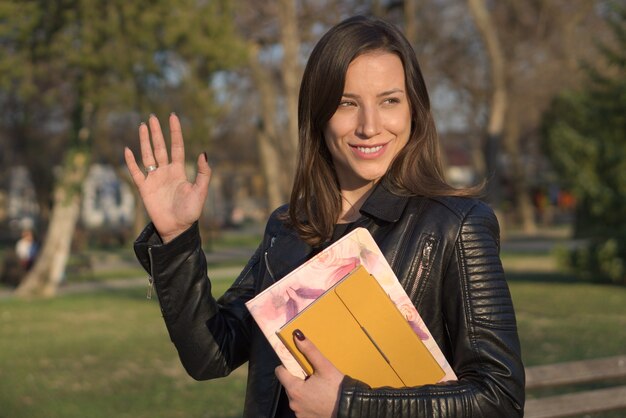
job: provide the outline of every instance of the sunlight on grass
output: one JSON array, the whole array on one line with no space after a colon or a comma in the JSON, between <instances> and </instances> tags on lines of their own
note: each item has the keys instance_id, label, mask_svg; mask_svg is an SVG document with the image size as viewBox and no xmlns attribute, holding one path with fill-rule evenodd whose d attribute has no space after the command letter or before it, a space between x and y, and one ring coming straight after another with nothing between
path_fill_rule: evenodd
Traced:
<instances>
[{"instance_id":1,"label":"sunlight on grass","mask_svg":"<svg viewBox=\"0 0 626 418\"><path fill-rule=\"evenodd\" d=\"M110 417L114 416L145 417L185 417L189 416L230 417L241 416L246 377L245 366L227 378L206 382L196 382L186 374L168 337L157 302L146 300L143 289L59 297L55 299L29 302L19 301L0 301L0 393L1 417ZM227 283L216 285L220 293Z\"/></svg>"},{"instance_id":2,"label":"sunlight on grass","mask_svg":"<svg viewBox=\"0 0 626 418\"><path fill-rule=\"evenodd\" d=\"M245 365L227 378L198 383L187 375L167 334L157 301L145 299L145 286L123 290L111 290L94 293L60 296L55 299L27 301L7 299L0 301L0 417L220 417L241 417L246 381ZM556 271L548 255L507 255L503 258L517 315L524 361L527 366L608 356L626 353L626 288L580 283ZM213 289L216 294L223 293L234 277L222 280L214 280Z\"/></svg>"},{"instance_id":3,"label":"sunlight on grass","mask_svg":"<svg viewBox=\"0 0 626 418\"><path fill-rule=\"evenodd\" d=\"M510 286L515 307L525 363L526 366L626 354L626 289L618 287L594 285L579 283L564 284L560 283L512 282Z\"/></svg>"}]
</instances>

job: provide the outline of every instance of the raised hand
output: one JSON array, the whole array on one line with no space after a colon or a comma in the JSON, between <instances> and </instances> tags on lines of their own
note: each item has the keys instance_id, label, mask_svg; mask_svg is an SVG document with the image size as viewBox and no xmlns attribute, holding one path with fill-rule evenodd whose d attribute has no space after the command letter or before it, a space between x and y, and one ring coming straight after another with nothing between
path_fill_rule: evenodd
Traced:
<instances>
[{"instance_id":1,"label":"raised hand","mask_svg":"<svg viewBox=\"0 0 626 418\"><path fill-rule=\"evenodd\" d=\"M126 163L132 178L138 189L145 207L157 231L164 242L169 242L190 227L200 216L207 195L211 172L207 159L206 153L201 154L197 160L198 171L194 184L188 180L185 171L184 143L179 119L173 112L169 119L171 142L171 162L170 162L163 134L157 117L153 115L149 116L148 125L142 123L139 128L139 134L142 162L146 170L145 174L139 167L131 150L127 147L124 154Z\"/></svg>"},{"instance_id":2,"label":"raised hand","mask_svg":"<svg viewBox=\"0 0 626 418\"><path fill-rule=\"evenodd\" d=\"M298 418L306 418L323 417L327 418L336 416L340 386L344 376L317 348L311 341L305 338L301 331L297 330L293 332L296 346L313 366L314 372L306 381L294 376L282 365L276 368L275 373L279 381L284 387L289 399L289 405Z\"/></svg>"}]
</instances>

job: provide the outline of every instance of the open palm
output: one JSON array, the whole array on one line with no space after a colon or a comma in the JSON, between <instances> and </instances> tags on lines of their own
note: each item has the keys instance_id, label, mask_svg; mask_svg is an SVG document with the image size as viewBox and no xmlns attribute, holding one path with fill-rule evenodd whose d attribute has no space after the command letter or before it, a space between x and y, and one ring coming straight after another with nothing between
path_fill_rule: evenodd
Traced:
<instances>
[{"instance_id":1,"label":"open palm","mask_svg":"<svg viewBox=\"0 0 626 418\"><path fill-rule=\"evenodd\" d=\"M156 229L164 242L168 242L190 227L193 223L199 219L207 195L211 172L205 153L197 157L198 172L194 184L188 180L185 171L185 161L184 144L179 118L172 113L169 119L171 142L171 163L169 158L164 138L158 119L154 115L150 116L148 123L149 127L143 122L139 128L139 135L143 166L149 170L146 174L140 169L131 150L125 148L125 160L132 178L138 189L145 207Z\"/></svg>"}]
</instances>

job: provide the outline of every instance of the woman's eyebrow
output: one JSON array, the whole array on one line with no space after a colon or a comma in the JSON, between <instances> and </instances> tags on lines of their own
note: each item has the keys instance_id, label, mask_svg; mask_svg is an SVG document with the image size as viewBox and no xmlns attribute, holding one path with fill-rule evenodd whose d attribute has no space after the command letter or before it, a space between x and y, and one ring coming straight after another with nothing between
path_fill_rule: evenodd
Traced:
<instances>
[{"instance_id":1,"label":"woman's eyebrow","mask_svg":"<svg viewBox=\"0 0 626 418\"><path fill-rule=\"evenodd\" d=\"M404 90L403 90L399 88L395 88L379 93L377 96L377 97L381 97L386 96L397 93L404 93Z\"/></svg>"},{"instance_id":2,"label":"woman's eyebrow","mask_svg":"<svg viewBox=\"0 0 626 418\"><path fill-rule=\"evenodd\" d=\"M381 97L386 96L397 93L401 93L404 94L404 90L403 90L399 88L394 88L377 94L377 97ZM356 94L347 92L342 93L342 97L351 98L360 98L360 96Z\"/></svg>"}]
</instances>

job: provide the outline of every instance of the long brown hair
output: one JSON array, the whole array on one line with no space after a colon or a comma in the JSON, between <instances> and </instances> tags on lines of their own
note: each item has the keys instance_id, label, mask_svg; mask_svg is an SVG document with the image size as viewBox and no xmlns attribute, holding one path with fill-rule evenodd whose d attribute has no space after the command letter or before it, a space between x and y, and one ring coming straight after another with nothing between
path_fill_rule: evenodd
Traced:
<instances>
[{"instance_id":1,"label":"long brown hair","mask_svg":"<svg viewBox=\"0 0 626 418\"><path fill-rule=\"evenodd\" d=\"M394 26L380 19L357 16L345 20L332 28L322 37L313 50L305 68L299 94L298 114L299 130L299 148L296 172L288 212L288 221L303 240L315 247L330 238L342 206L338 180L330 153L325 143L323 133L326 126L338 107L343 93L346 72L350 63L357 57L365 53L379 50L396 54L401 60L404 68L407 93L411 110L412 126L409 141L396 157L382 180L389 189L398 194L432 196L457 195L470 195L475 193L475 189L457 190L446 183L440 155L439 142L430 107L428 92L414 51L404 35Z\"/></svg>"}]
</instances>

